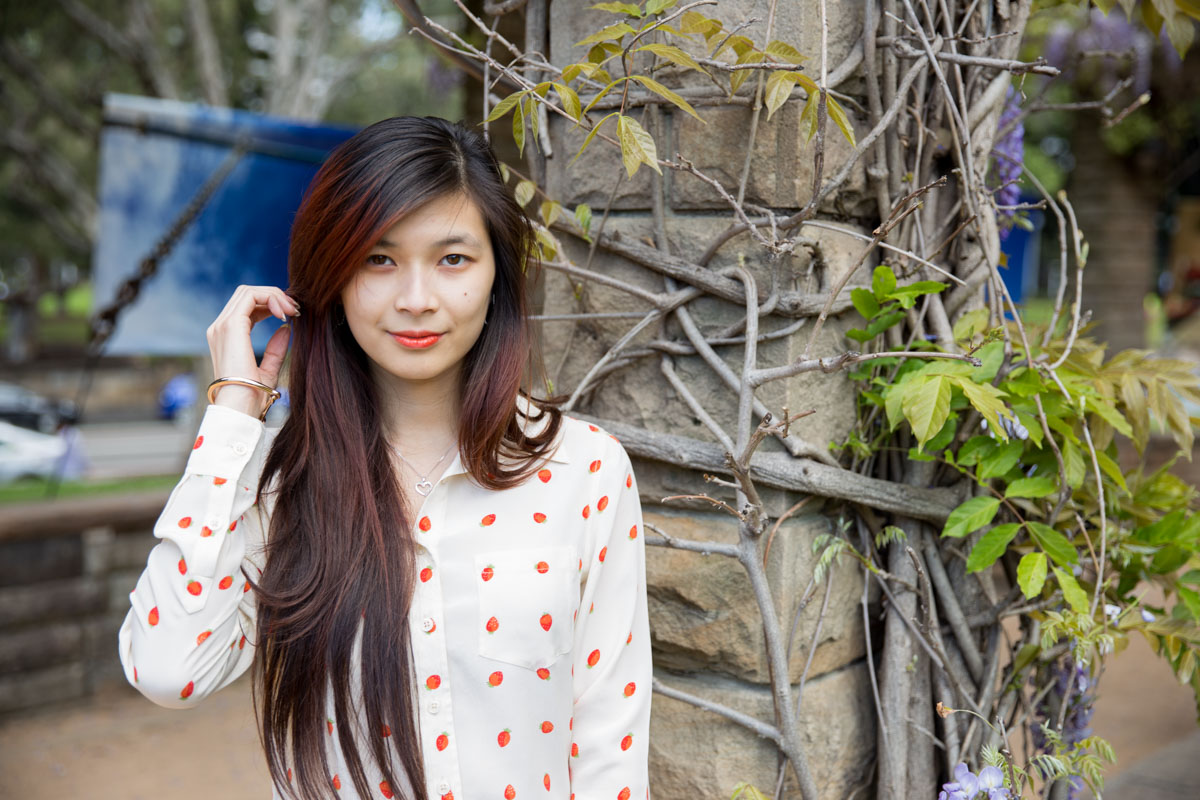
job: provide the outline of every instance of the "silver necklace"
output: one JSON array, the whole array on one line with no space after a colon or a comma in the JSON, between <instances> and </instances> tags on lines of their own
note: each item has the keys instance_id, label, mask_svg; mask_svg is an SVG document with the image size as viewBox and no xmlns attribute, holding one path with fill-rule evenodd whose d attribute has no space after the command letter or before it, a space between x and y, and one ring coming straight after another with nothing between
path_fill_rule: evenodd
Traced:
<instances>
[{"instance_id":1,"label":"silver necklace","mask_svg":"<svg viewBox=\"0 0 1200 800\"><path fill-rule=\"evenodd\" d=\"M432 489L433 484L426 478L445 458L454 448L458 444L455 442L435 464L427 474L423 476L414 484L414 488L423 496L427 496ZM397 455L417 473L420 473L402 454L397 447L389 442L389 445Z\"/></svg>"}]
</instances>

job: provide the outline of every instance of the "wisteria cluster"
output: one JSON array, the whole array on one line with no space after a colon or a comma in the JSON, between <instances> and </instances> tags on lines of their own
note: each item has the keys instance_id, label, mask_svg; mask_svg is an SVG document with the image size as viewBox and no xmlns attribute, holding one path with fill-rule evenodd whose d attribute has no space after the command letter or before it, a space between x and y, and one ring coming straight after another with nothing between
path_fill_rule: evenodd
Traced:
<instances>
[{"instance_id":1,"label":"wisteria cluster","mask_svg":"<svg viewBox=\"0 0 1200 800\"><path fill-rule=\"evenodd\" d=\"M1069 81L1093 82L1095 91L1101 95L1107 93L1124 74L1130 74L1130 66L1126 64L1127 59L1108 55L1090 58L1088 64L1081 64L1079 56L1083 53L1129 53L1132 61L1133 93L1140 94L1149 89L1154 38L1143 26L1131 24L1121 13L1104 14L1100 9L1092 7L1081 27L1065 20L1055 25L1046 36L1043 54L1048 62L1062 71L1062 78ZM1181 62L1166 36L1165 27L1162 36L1164 65L1175 72ZM1087 75L1079 74L1085 67Z\"/></svg>"},{"instance_id":2,"label":"wisteria cluster","mask_svg":"<svg viewBox=\"0 0 1200 800\"><path fill-rule=\"evenodd\" d=\"M999 185L995 195L997 206L1014 206L1018 203L1020 192L1018 184L1024 160L1024 125L1019 121L993 145L994 169ZM1008 90L1005 106L996 129L1002 130L1020 114L1020 95L1011 85ZM1015 212L1012 208L1002 208L998 210L997 219L1001 241L1006 239L1012 228L1012 222Z\"/></svg>"},{"instance_id":3,"label":"wisteria cluster","mask_svg":"<svg viewBox=\"0 0 1200 800\"><path fill-rule=\"evenodd\" d=\"M1090 726L1095 696L1095 687L1086 666L1077 664L1068 656L1055 664L1054 669L1055 684L1036 709L1038 721L1054 727L1057 723L1058 709L1065 696L1067 705L1061 734L1063 744L1068 747L1075 745L1092 734ZM1040 751L1048 752L1047 743L1040 724L1034 724L1032 734L1033 745ZM1068 791L1068 800L1075 800L1084 786L1081 778L1075 777L1070 780Z\"/></svg>"},{"instance_id":4,"label":"wisteria cluster","mask_svg":"<svg viewBox=\"0 0 1200 800\"><path fill-rule=\"evenodd\" d=\"M944 784L937 800L1009 800L1010 796L1009 790L1005 787L1002 772L996 766L986 766L976 775L970 771L966 763L959 763L954 769L954 780Z\"/></svg>"}]
</instances>

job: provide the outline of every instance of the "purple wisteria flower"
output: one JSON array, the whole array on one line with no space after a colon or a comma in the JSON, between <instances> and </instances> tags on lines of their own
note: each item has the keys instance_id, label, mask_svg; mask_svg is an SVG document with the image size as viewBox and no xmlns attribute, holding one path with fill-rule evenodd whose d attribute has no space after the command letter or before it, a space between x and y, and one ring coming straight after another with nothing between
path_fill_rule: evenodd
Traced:
<instances>
[{"instance_id":1,"label":"purple wisteria flower","mask_svg":"<svg viewBox=\"0 0 1200 800\"><path fill-rule=\"evenodd\" d=\"M1067 706L1061 734L1063 744L1069 748L1091 735L1090 721L1092 716L1095 696L1095 685L1086 666L1077 664L1068 656L1053 665L1054 687L1036 708L1038 721L1052 726L1057 724L1058 710L1062 699L1066 697ZM1050 752L1040 724L1034 723L1032 733L1032 740L1036 749L1043 752ZM1067 795L1068 800L1076 800L1083 788L1083 781L1078 776L1070 778Z\"/></svg>"},{"instance_id":2,"label":"purple wisteria flower","mask_svg":"<svg viewBox=\"0 0 1200 800\"><path fill-rule=\"evenodd\" d=\"M1004 785L1002 772L995 766L986 766L976 775L970 771L966 763L959 763L954 770L954 780L944 784L937 800L1008 800L1010 796L1009 791Z\"/></svg>"},{"instance_id":3,"label":"purple wisteria flower","mask_svg":"<svg viewBox=\"0 0 1200 800\"><path fill-rule=\"evenodd\" d=\"M993 146L994 167L998 185L995 194L995 200L998 206L1015 206L1019 201L1020 191L1018 183L1024 161L1024 125L1018 120ZM1003 130L1020 115L1020 94L1010 85L1006 102L996 129ZM1016 211L1011 208L999 208L997 214L1000 240L1005 240L1010 233Z\"/></svg>"}]
</instances>

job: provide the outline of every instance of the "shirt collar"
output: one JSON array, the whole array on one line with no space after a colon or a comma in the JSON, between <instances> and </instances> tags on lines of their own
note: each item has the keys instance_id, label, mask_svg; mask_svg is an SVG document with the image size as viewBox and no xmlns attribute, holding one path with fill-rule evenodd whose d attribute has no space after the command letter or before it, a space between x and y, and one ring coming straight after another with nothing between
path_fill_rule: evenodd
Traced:
<instances>
[{"instance_id":1,"label":"shirt collar","mask_svg":"<svg viewBox=\"0 0 1200 800\"><path fill-rule=\"evenodd\" d=\"M535 410L541 407L518 392L515 403L516 409L520 412L517 416L518 424L522 426L527 436L537 436L549 422L548 414L536 422L529 420L524 416L524 411ZM564 415L560 428L557 447L546 460L566 465L571 463L567 435L568 418ZM460 455L456 452L454 461L448 467L441 477L467 472ZM511 470L519 466L518 460L501 453L498 461Z\"/></svg>"}]
</instances>

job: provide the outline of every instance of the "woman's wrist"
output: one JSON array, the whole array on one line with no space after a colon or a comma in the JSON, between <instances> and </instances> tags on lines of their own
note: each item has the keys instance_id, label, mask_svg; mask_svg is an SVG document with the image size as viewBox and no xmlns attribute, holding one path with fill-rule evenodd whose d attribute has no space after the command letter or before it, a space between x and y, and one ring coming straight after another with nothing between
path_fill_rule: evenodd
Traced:
<instances>
[{"instance_id":1,"label":"woman's wrist","mask_svg":"<svg viewBox=\"0 0 1200 800\"><path fill-rule=\"evenodd\" d=\"M220 405L244 413L257 419L262 417L268 396L263 390L239 384L226 384L215 389L214 405Z\"/></svg>"}]
</instances>

